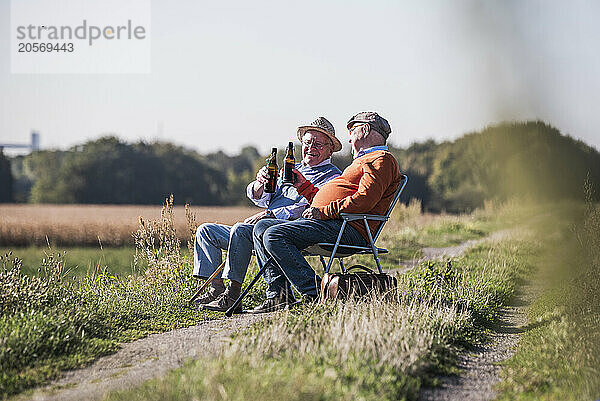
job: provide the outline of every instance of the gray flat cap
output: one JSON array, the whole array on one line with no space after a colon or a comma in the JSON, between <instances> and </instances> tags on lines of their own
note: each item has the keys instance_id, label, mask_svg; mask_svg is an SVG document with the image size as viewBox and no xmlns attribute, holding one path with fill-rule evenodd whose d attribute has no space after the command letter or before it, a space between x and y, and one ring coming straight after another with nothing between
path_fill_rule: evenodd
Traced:
<instances>
[{"instance_id":1,"label":"gray flat cap","mask_svg":"<svg viewBox=\"0 0 600 401\"><path fill-rule=\"evenodd\" d=\"M361 112L351 117L347 124L347 128L350 129L353 124L360 123L368 123L370 127L379 133L387 140L391 132L391 128L387 120L379 115L375 112Z\"/></svg>"}]
</instances>

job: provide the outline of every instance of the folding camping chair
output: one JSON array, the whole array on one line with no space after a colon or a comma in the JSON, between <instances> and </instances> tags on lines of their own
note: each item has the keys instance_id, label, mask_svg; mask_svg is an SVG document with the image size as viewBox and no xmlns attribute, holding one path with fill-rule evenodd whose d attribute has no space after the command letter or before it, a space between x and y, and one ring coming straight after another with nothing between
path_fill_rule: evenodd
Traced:
<instances>
[{"instance_id":1,"label":"folding camping chair","mask_svg":"<svg viewBox=\"0 0 600 401\"><path fill-rule=\"evenodd\" d=\"M375 247L375 243L379 236L385 224L390 217L392 211L405 187L408 180L407 176L403 174L400 184L392 201L385 215L355 214L341 213L340 216L343 220L337 239L335 243L318 243L303 250L308 256L319 256L325 272L328 273L331 267L334 258L337 258L343 273L347 272L342 259L349 256L357 254L372 254L378 267L379 273L383 273L379 258L379 254L389 253L387 249ZM340 242L342 235L348 222L362 220L365 226L369 241L368 246L345 245L341 245ZM379 221L380 223L374 235L372 235L368 225L369 220ZM326 265L325 263L325 256L330 257Z\"/></svg>"},{"instance_id":2,"label":"folding camping chair","mask_svg":"<svg viewBox=\"0 0 600 401\"><path fill-rule=\"evenodd\" d=\"M392 211L405 187L408 180L408 175L402 174L401 181L392 201L385 215L357 214L341 213L340 217L344 219L335 243L318 243L303 250L303 254L310 256L319 256L321 262L326 274L330 270L333 260L337 258L342 271L346 272L342 259L349 256L357 254L372 254L378 267L379 273L383 273L379 258L379 254L389 253L387 249L375 247L375 243L381 232L385 224L389 219ZM348 222L360 220L364 222L368 236L369 242L369 246L344 245L340 244L342 235ZM225 315L229 317L241 302L263 273L266 265L270 262L271 256L263 266L258 258L259 271L233 305L226 311ZM370 220L380 221L380 223L373 236L367 222ZM329 261L325 263L325 256L329 256Z\"/></svg>"}]
</instances>

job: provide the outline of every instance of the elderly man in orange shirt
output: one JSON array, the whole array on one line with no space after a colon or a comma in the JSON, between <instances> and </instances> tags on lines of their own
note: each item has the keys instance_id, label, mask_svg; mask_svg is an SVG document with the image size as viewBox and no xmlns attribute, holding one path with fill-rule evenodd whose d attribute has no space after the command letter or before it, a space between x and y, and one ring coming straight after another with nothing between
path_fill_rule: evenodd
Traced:
<instances>
[{"instance_id":1,"label":"elderly man in orange shirt","mask_svg":"<svg viewBox=\"0 0 600 401\"><path fill-rule=\"evenodd\" d=\"M342 175L317 188L297 172L295 186L299 194L304 196L310 202L310 206L303 213L301 219L276 225L267 220L261 221L256 224L253 231L254 247L264 264L271 255L273 262L266 265L265 277L266 281L286 278L302 295L304 300L311 300L317 297L320 279L301 254L301 250L320 242L336 242L342 223L339 213L354 213L385 214L401 181L401 175L397 162L386 146L391 129L386 119L373 112L362 112L355 115L348 121L349 139L355 161L343 171ZM368 236L365 227L357 221L348 223L340 242L346 245L366 245ZM285 294L269 296L265 302L253 310L254 313L268 312L284 308L289 303L289 297ZM372 232L376 229L376 221L369 226Z\"/></svg>"}]
</instances>

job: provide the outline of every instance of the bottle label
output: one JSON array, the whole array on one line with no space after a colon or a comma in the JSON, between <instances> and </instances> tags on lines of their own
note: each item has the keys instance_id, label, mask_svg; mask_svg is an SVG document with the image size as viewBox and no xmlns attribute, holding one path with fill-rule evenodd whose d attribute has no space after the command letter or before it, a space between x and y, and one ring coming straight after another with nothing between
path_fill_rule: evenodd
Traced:
<instances>
[{"instance_id":1,"label":"bottle label","mask_svg":"<svg viewBox=\"0 0 600 401\"><path fill-rule=\"evenodd\" d=\"M293 167L294 169L294 164L286 162L284 166L284 170L283 181L287 183L292 183L295 181L295 177L292 171Z\"/></svg>"},{"instance_id":2,"label":"bottle label","mask_svg":"<svg viewBox=\"0 0 600 401\"><path fill-rule=\"evenodd\" d=\"M269 177L267 182L265 186L265 192L270 193L274 193L276 188L277 178L277 169L272 167L268 168Z\"/></svg>"}]
</instances>

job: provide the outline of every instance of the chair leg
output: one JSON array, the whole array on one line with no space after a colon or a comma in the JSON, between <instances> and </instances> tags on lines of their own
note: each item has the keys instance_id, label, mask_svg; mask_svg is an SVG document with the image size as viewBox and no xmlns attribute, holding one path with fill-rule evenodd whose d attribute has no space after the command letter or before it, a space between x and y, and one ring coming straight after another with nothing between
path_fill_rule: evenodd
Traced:
<instances>
[{"instance_id":1,"label":"chair leg","mask_svg":"<svg viewBox=\"0 0 600 401\"><path fill-rule=\"evenodd\" d=\"M327 267L324 257L321 255L319 255L320 260L322 264L324 271L326 270L326 265Z\"/></svg>"},{"instance_id":2,"label":"chair leg","mask_svg":"<svg viewBox=\"0 0 600 401\"><path fill-rule=\"evenodd\" d=\"M256 258L257 262L259 266L259 270L258 272L249 284L240 295L236 300L232 306L225 312L225 316L230 317L232 316L234 311L237 307L242 301L243 299L249 292L258 280L263 273L266 267L272 258L270 257L263 266L259 258Z\"/></svg>"},{"instance_id":3,"label":"chair leg","mask_svg":"<svg viewBox=\"0 0 600 401\"><path fill-rule=\"evenodd\" d=\"M383 273L383 272L378 255L377 251L375 250L373 254L379 271L379 273Z\"/></svg>"},{"instance_id":4,"label":"chair leg","mask_svg":"<svg viewBox=\"0 0 600 401\"><path fill-rule=\"evenodd\" d=\"M328 273L330 269L332 263L334 259L334 255L335 255L340 243L342 235L346 226L347 222L345 219L342 223L342 225L332 252L331 257L330 257L326 268L325 273Z\"/></svg>"},{"instance_id":5,"label":"chair leg","mask_svg":"<svg viewBox=\"0 0 600 401\"><path fill-rule=\"evenodd\" d=\"M226 262L226 258L216 270L212 273L210 277L205 280L205 281L200 287L192 296L189 300L188 298L188 303L191 304L195 301L204 290L222 271Z\"/></svg>"},{"instance_id":6,"label":"chair leg","mask_svg":"<svg viewBox=\"0 0 600 401\"><path fill-rule=\"evenodd\" d=\"M379 272L379 273L383 273L380 262L378 256L378 252L377 248L374 243L369 226L368 226L366 217L363 217L363 220L366 230L370 244Z\"/></svg>"},{"instance_id":7,"label":"chair leg","mask_svg":"<svg viewBox=\"0 0 600 401\"><path fill-rule=\"evenodd\" d=\"M338 260L342 273L346 273L347 271L343 262L342 258L338 258Z\"/></svg>"}]
</instances>

